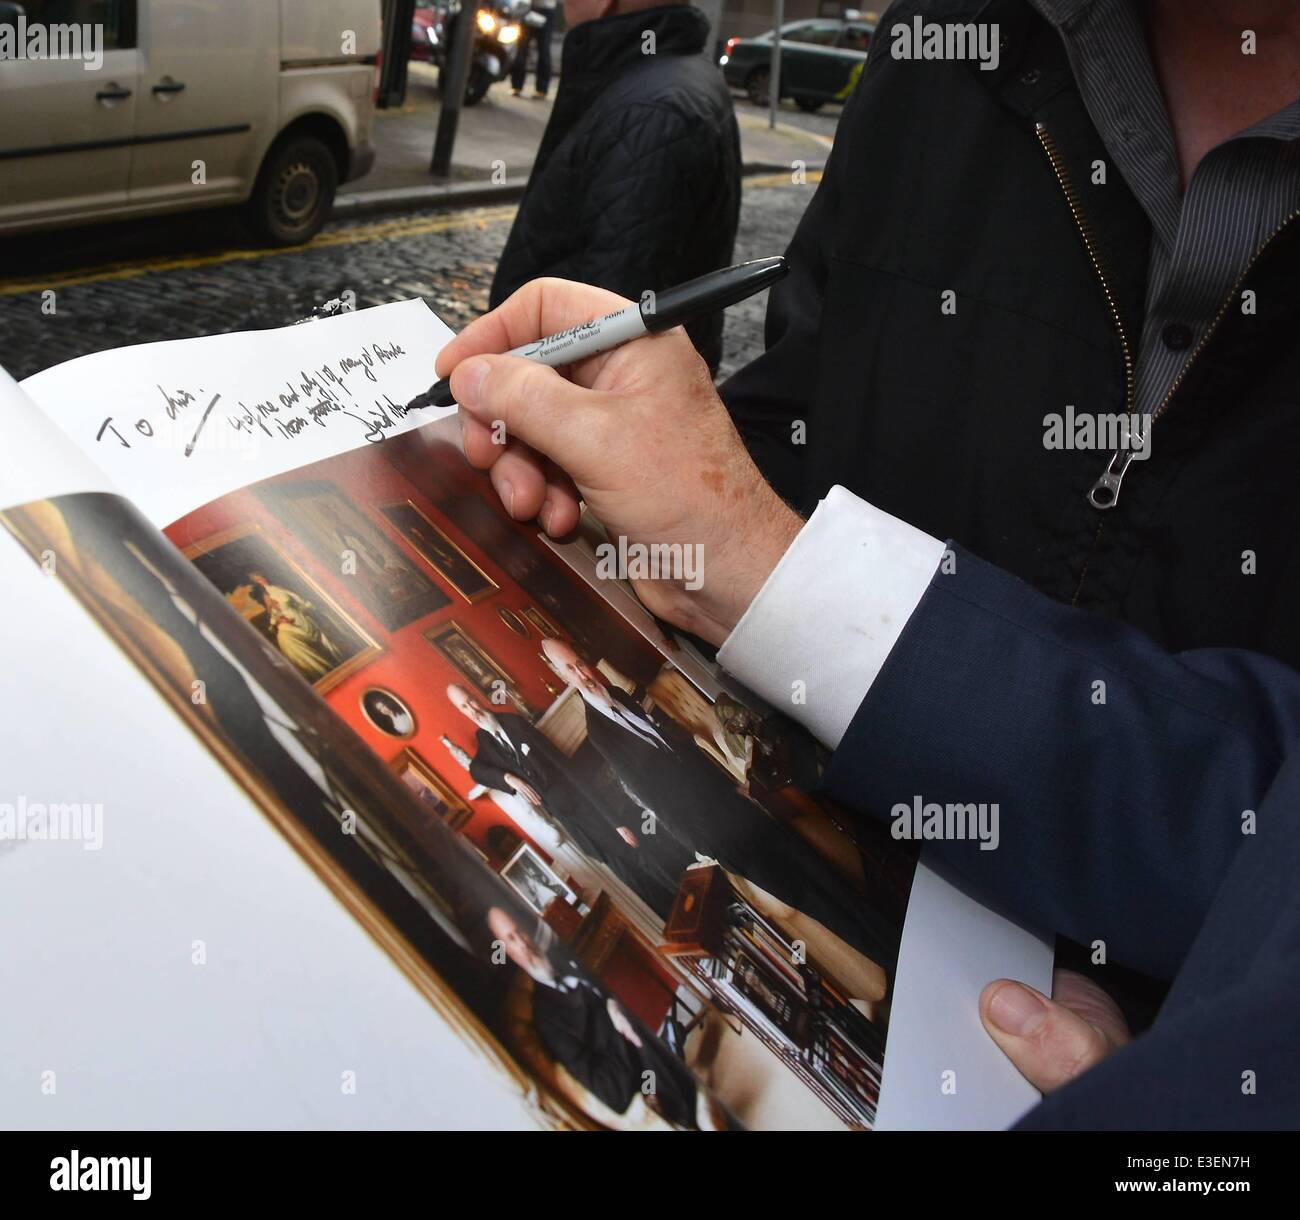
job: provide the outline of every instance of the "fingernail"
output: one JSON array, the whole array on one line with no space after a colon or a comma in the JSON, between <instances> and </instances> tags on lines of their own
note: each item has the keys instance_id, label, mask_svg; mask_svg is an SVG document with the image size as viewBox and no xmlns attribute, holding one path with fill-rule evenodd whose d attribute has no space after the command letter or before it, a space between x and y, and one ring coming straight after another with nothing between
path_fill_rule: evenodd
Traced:
<instances>
[{"instance_id":1,"label":"fingernail","mask_svg":"<svg viewBox=\"0 0 1300 1220\"><path fill-rule=\"evenodd\" d=\"M1036 1031L1045 1022L1048 1012L1047 1004L1037 993L1018 984L1011 983L1004 986L994 993L988 1005L988 1016L992 1023L1005 1033L1019 1037L1025 1037Z\"/></svg>"},{"instance_id":2,"label":"fingernail","mask_svg":"<svg viewBox=\"0 0 1300 1220\"><path fill-rule=\"evenodd\" d=\"M511 482L507 480L503 480L499 487L499 494L507 509L509 515L514 518L514 511L515 491Z\"/></svg>"},{"instance_id":3,"label":"fingernail","mask_svg":"<svg viewBox=\"0 0 1300 1220\"><path fill-rule=\"evenodd\" d=\"M548 498L544 503L539 512L539 520L544 529L549 533L550 527L550 517L553 510L553 504Z\"/></svg>"},{"instance_id":4,"label":"fingernail","mask_svg":"<svg viewBox=\"0 0 1300 1220\"><path fill-rule=\"evenodd\" d=\"M490 370L490 362L476 357L462 362L454 372L456 402L472 410L480 401L483 383Z\"/></svg>"}]
</instances>

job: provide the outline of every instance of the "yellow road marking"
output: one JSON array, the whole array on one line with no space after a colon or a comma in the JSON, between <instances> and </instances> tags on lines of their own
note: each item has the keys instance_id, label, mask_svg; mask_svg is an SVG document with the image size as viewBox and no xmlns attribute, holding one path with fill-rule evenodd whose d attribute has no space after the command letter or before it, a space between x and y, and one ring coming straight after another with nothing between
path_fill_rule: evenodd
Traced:
<instances>
[{"instance_id":1,"label":"yellow road marking","mask_svg":"<svg viewBox=\"0 0 1300 1220\"><path fill-rule=\"evenodd\" d=\"M756 176L745 179L744 186L749 187L767 187L803 185L794 183L792 173L785 172ZM818 184L822 178L822 171L815 170L805 172L805 179L807 184Z\"/></svg>"},{"instance_id":2,"label":"yellow road marking","mask_svg":"<svg viewBox=\"0 0 1300 1220\"><path fill-rule=\"evenodd\" d=\"M415 236L436 232L485 226L511 220L518 208L513 205L481 208L448 216L390 219L322 233L306 245L280 248L234 249L187 257L162 256L130 262L109 263L86 271L74 270L41 278L0 284L0 297L64 288L102 282L127 280L144 275L250 261L374 241ZM746 188L794 185L789 174L777 173L748 178L743 182ZM821 181L820 170L807 173L808 183Z\"/></svg>"},{"instance_id":3,"label":"yellow road marking","mask_svg":"<svg viewBox=\"0 0 1300 1220\"><path fill-rule=\"evenodd\" d=\"M128 279L147 274L212 266L234 262L249 261L390 238L415 236L438 231L481 226L511 219L516 211L515 204L506 207L486 208L449 216L390 220L322 233L306 245L266 249L231 249L206 255L183 257L161 257L130 262L106 264L92 270L60 273L37 280L18 281L0 286L0 297L94 283Z\"/></svg>"}]
</instances>

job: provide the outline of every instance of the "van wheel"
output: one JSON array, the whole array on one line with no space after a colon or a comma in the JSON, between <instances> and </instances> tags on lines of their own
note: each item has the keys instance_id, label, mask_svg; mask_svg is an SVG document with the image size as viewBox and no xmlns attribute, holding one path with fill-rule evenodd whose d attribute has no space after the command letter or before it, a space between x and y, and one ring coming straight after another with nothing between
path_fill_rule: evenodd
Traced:
<instances>
[{"instance_id":1,"label":"van wheel","mask_svg":"<svg viewBox=\"0 0 1300 1220\"><path fill-rule=\"evenodd\" d=\"M254 192L248 204L247 219L258 236L275 245L293 245L307 242L320 230L332 207L338 180L338 170L331 152L323 142L313 136L298 136L272 148L262 166Z\"/></svg>"},{"instance_id":2,"label":"van wheel","mask_svg":"<svg viewBox=\"0 0 1300 1220\"><path fill-rule=\"evenodd\" d=\"M803 97L795 99L799 109L807 113L814 113L821 109L824 104L824 100Z\"/></svg>"},{"instance_id":3,"label":"van wheel","mask_svg":"<svg viewBox=\"0 0 1300 1220\"><path fill-rule=\"evenodd\" d=\"M766 67L761 67L754 70L747 78L745 82L745 90L749 101L754 105L760 107L767 107L770 102L770 70Z\"/></svg>"}]
</instances>

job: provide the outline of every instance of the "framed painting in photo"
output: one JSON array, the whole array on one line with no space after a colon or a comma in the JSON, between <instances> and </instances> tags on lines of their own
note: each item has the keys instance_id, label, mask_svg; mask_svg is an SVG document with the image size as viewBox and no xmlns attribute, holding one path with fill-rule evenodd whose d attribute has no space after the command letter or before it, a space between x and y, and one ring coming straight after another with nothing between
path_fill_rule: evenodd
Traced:
<instances>
[{"instance_id":1,"label":"framed painting in photo","mask_svg":"<svg viewBox=\"0 0 1300 1220\"><path fill-rule=\"evenodd\" d=\"M467 601L474 603L496 591L499 585L410 500L385 506L380 510L418 553Z\"/></svg>"},{"instance_id":2,"label":"framed painting in photo","mask_svg":"<svg viewBox=\"0 0 1300 1220\"><path fill-rule=\"evenodd\" d=\"M544 913L547 907L556 897L574 905L578 904L578 896L544 861L540 855L528 844L522 844L501 870L501 875L539 915Z\"/></svg>"},{"instance_id":3,"label":"framed painting in photo","mask_svg":"<svg viewBox=\"0 0 1300 1220\"><path fill-rule=\"evenodd\" d=\"M525 639L530 638L531 632L527 623L511 608L500 605L497 609L497 614L510 630Z\"/></svg>"},{"instance_id":4,"label":"framed painting in photo","mask_svg":"<svg viewBox=\"0 0 1300 1220\"><path fill-rule=\"evenodd\" d=\"M474 689L491 698L498 682L514 698L514 680L460 625L453 621L439 625L425 632L425 639L437 649L469 680Z\"/></svg>"},{"instance_id":5,"label":"framed painting in photo","mask_svg":"<svg viewBox=\"0 0 1300 1220\"><path fill-rule=\"evenodd\" d=\"M396 544L331 482L327 481L294 481L265 484L256 492L289 533L313 551L323 565L340 574L339 579L387 630L395 630L450 604L452 600Z\"/></svg>"},{"instance_id":6,"label":"framed painting in photo","mask_svg":"<svg viewBox=\"0 0 1300 1220\"><path fill-rule=\"evenodd\" d=\"M390 764L393 771L404 784L415 793L425 807L454 830L459 830L471 819L473 811L469 804L444 780L428 764L415 750L408 748Z\"/></svg>"},{"instance_id":7,"label":"framed painting in photo","mask_svg":"<svg viewBox=\"0 0 1300 1220\"><path fill-rule=\"evenodd\" d=\"M380 646L254 524L227 529L186 549L185 555L222 594L226 600L280 652L306 680L324 693L382 653Z\"/></svg>"},{"instance_id":8,"label":"framed painting in photo","mask_svg":"<svg viewBox=\"0 0 1300 1220\"><path fill-rule=\"evenodd\" d=\"M541 610L533 605L522 611L523 618L533 625L543 639L557 639L562 638L562 633Z\"/></svg>"},{"instance_id":9,"label":"framed painting in photo","mask_svg":"<svg viewBox=\"0 0 1300 1220\"><path fill-rule=\"evenodd\" d=\"M389 736L401 739L410 738L415 735L417 724L414 714L404 700L389 689L382 687L370 687L360 696L360 706L368 722L377 729Z\"/></svg>"}]
</instances>

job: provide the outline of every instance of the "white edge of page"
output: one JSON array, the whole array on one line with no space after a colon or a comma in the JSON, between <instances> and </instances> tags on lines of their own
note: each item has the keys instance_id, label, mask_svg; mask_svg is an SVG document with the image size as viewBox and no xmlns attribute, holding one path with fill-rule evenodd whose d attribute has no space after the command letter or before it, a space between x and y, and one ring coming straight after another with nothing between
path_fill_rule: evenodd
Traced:
<instances>
[{"instance_id":1,"label":"white edge of page","mask_svg":"<svg viewBox=\"0 0 1300 1220\"><path fill-rule=\"evenodd\" d=\"M0 367L0 508L8 508L41 499L82 492L111 492L115 490L108 478L43 412L4 369Z\"/></svg>"},{"instance_id":2,"label":"white edge of page","mask_svg":"<svg viewBox=\"0 0 1300 1220\"><path fill-rule=\"evenodd\" d=\"M984 1030L977 1004L984 986L1002 976L1018 979L1050 995L1054 953L1053 943L967 894L936 866L928 866L924 852L912 886L901 942L876 1130L924 1129L929 1130L1002 1129L1010 1126L1040 1100L1038 1092L1019 1074Z\"/></svg>"}]
</instances>

